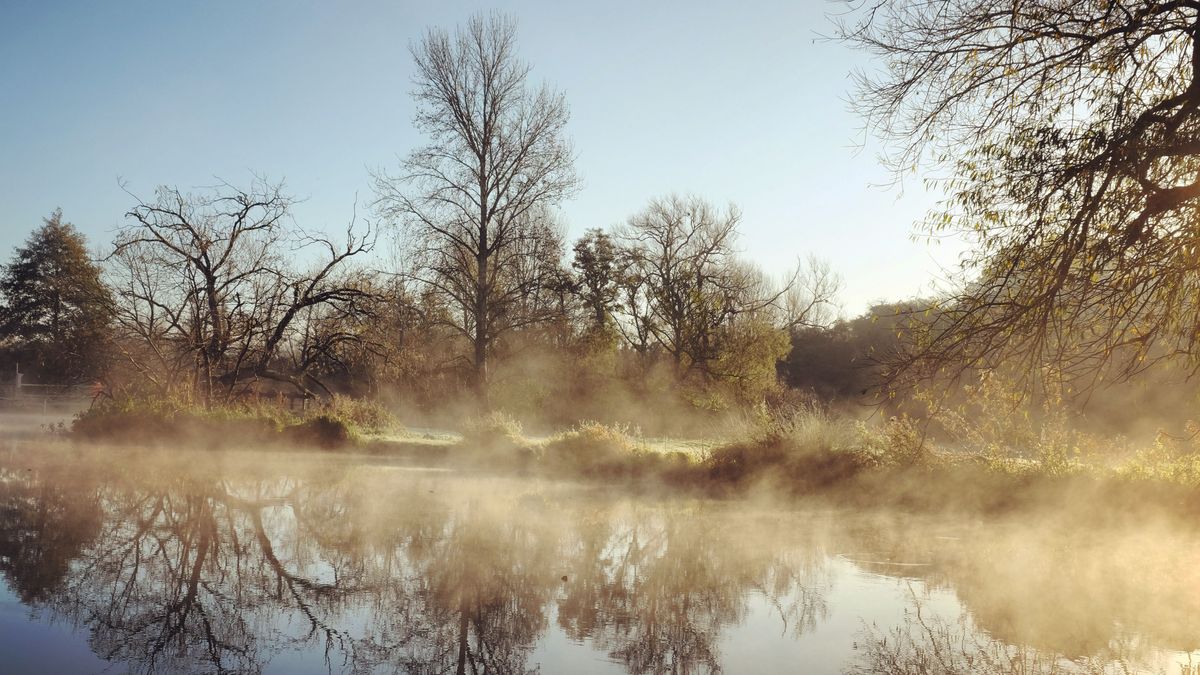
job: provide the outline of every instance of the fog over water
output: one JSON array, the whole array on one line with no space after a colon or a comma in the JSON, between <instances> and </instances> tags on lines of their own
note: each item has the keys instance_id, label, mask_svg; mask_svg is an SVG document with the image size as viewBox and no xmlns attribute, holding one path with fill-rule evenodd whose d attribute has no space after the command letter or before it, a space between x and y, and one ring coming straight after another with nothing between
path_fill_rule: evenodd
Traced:
<instances>
[{"instance_id":1,"label":"fog over water","mask_svg":"<svg viewBox=\"0 0 1200 675\"><path fill-rule=\"evenodd\" d=\"M7 672L366 672L457 673L860 672L1181 672L1200 656L1200 574L1193 564L1200 554L1195 532L1168 525L1084 532L1049 517L1034 525L1007 520L847 512L827 507L686 499L565 483L416 469L378 460L311 454L124 451L11 441L0 452L0 647Z\"/></svg>"}]
</instances>

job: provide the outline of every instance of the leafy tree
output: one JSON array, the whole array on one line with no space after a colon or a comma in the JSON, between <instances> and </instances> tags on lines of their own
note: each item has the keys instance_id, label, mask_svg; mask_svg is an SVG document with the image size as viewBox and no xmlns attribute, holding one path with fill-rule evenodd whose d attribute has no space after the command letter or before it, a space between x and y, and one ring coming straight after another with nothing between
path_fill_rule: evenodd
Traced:
<instances>
[{"instance_id":1,"label":"leafy tree","mask_svg":"<svg viewBox=\"0 0 1200 675\"><path fill-rule=\"evenodd\" d=\"M591 331L603 331L610 326L612 309L617 301L620 277L620 263L617 246L608 234L599 228L590 230L576 242L573 248L574 255L572 265L576 273L576 293L588 312Z\"/></svg>"},{"instance_id":2,"label":"leafy tree","mask_svg":"<svg viewBox=\"0 0 1200 675\"><path fill-rule=\"evenodd\" d=\"M890 142L893 169L906 172L921 164L943 176L951 199L946 211L933 216L924 230L933 236L951 228L966 232L977 244L962 288L943 304L945 320L899 362L893 374L933 376L950 364L954 371L1019 362L1026 373L1050 374L1048 381L1079 382L1103 373L1128 377L1159 357L1187 356L1200 365L1200 263L1200 40L1200 2L1155 0L1061 2L1057 0L866 0L841 25L841 36L878 56L885 66L861 77L858 100L870 124Z\"/></svg>"},{"instance_id":3,"label":"leafy tree","mask_svg":"<svg viewBox=\"0 0 1200 675\"><path fill-rule=\"evenodd\" d=\"M0 294L4 298L0 310L0 340L6 356L34 381L55 384L79 383L102 376L108 364L111 298L98 267L89 256L85 239L71 223L63 222L61 209L54 211L15 254L0 276Z\"/></svg>"},{"instance_id":4,"label":"leafy tree","mask_svg":"<svg viewBox=\"0 0 1200 675\"><path fill-rule=\"evenodd\" d=\"M915 317L931 304L926 300L914 300L908 302L877 304L860 316L847 320L840 320L828 326L798 326L791 332L791 350L786 360L780 364L780 374L790 386L811 391L822 400L875 400L881 381L881 365L893 360L902 343L902 338L914 325Z\"/></svg>"}]
</instances>

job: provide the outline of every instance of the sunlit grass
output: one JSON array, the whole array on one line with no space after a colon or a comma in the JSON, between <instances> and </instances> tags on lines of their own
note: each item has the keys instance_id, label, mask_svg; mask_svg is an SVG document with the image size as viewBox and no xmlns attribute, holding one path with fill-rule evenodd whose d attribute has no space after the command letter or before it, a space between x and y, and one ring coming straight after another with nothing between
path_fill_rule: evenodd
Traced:
<instances>
[{"instance_id":1,"label":"sunlit grass","mask_svg":"<svg viewBox=\"0 0 1200 675\"><path fill-rule=\"evenodd\" d=\"M731 427L728 438L693 439L647 438L634 426L585 421L557 433L529 435L515 417L499 412L464 420L459 432L405 428L378 404L339 397L299 413L260 400L206 407L176 401L131 399L105 402L80 415L70 433L77 440L215 446L240 445L353 450L460 469L526 473L618 484L632 481L664 488L725 495L761 493L792 497L817 495L861 503L893 503L915 508L1006 509L1057 500L1066 503L1083 492L1112 495L1114 504L1142 499L1181 508L1200 503L1200 453L1194 443L1161 438L1149 447L1088 436L1051 423L1034 430L979 423L967 434L932 436L928 427L906 417L862 421L815 407L803 407Z\"/></svg>"}]
</instances>

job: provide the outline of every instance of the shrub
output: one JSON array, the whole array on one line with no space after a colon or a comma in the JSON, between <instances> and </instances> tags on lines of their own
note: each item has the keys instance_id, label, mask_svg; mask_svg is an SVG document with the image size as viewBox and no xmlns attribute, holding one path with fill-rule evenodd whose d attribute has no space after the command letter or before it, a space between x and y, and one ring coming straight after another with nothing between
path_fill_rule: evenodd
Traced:
<instances>
[{"instance_id":1,"label":"shrub","mask_svg":"<svg viewBox=\"0 0 1200 675\"><path fill-rule=\"evenodd\" d=\"M495 411L486 415L469 419L463 427L462 432L464 445L484 450L511 449L526 446L527 442L523 436L523 428L520 422L506 413Z\"/></svg>"},{"instance_id":2,"label":"shrub","mask_svg":"<svg viewBox=\"0 0 1200 675\"><path fill-rule=\"evenodd\" d=\"M859 451L873 463L882 466L908 467L927 462L930 458L923 434L917 423L906 415L891 418L881 425L869 426L861 421L857 426L857 433L859 440Z\"/></svg>"},{"instance_id":3,"label":"shrub","mask_svg":"<svg viewBox=\"0 0 1200 675\"><path fill-rule=\"evenodd\" d=\"M284 431L288 437L300 443L326 449L332 449L346 446L354 440L355 435L351 426L341 419L327 414L318 414L298 424L289 427Z\"/></svg>"},{"instance_id":4,"label":"shrub","mask_svg":"<svg viewBox=\"0 0 1200 675\"><path fill-rule=\"evenodd\" d=\"M77 437L96 440L131 439L136 436L153 437L171 433L174 429L172 422L174 412L166 401L158 401L126 398L117 400L111 399L101 400L76 415L71 427L71 434Z\"/></svg>"},{"instance_id":5,"label":"shrub","mask_svg":"<svg viewBox=\"0 0 1200 675\"><path fill-rule=\"evenodd\" d=\"M70 432L78 438L135 442L184 441L209 445L222 445L289 441L325 448L341 447L355 440L358 424L377 430L391 417L365 403L342 399L301 418L270 400L251 399L232 401L204 408L188 401L128 397L101 401L76 416Z\"/></svg>"},{"instance_id":6,"label":"shrub","mask_svg":"<svg viewBox=\"0 0 1200 675\"><path fill-rule=\"evenodd\" d=\"M811 407L804 407L784 416L770 419L748 440L730 443L713 449L705 461L709 477L713 481L737 484L750 480L769 479L789 489L800 490L822 487L844 480L878 464L878 460L864 449L862 432L847 420L834 419L827 412Z\"/></svg>"},{"instance_id":7,"label":"shrub","mask_svg":"<svg viewBox=\"0 0 1200 675\"><path fill-rule=\"evenodd\" d=\"M235 402L209 408L201 408L185 401L129 397L103 400L77 415L71 427L71 434L78 438L142 442L186 440L210 444L225 444L235 439L239 442L257 442L275 436L287 425L296 421L293 415L279 408L254 402Z\"/></svg>"},{"instance_id":8,"label":"shrub","mask_svg":"<svg viewBox=\"0 0 1200 675\"><path fill-rule=\"evenodd\" d=\"M390 411L377 401L334 394L327 404L322 409L321 415L335 419L360 432L370 434L381 434L402 431L403 427Z\"/></svg>"},{"instance_id":9,"label":"shrub","mask_svg":"<svg viewBox=\"0 0 1200 675\"><path fill-rule=\"evenodd\" d=\"M544 443L541 448L542 459L551 469L589 474L601 469L631 469L640 456L647 452L632 440L627 426L619 425L605 425L598 422L586 421L580 423L571 430L558 435Z\"/></svg>"}]
</instances>

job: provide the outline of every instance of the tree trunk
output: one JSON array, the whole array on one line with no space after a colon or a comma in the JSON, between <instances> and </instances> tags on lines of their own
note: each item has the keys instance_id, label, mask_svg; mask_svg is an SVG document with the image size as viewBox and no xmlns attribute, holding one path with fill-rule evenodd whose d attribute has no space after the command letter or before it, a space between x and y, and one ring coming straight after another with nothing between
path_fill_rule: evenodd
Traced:
<instances>
[{"instance_id":1,"label":"tree trunk","mask_svg":"<svg viewBox=\"0 0 1200 675\"><path fill-rule=\"evenodd\" d=\"M490 290L488 280L490 258L489 243L489 223L490 215L487 208L488 188L485 176L486 160L480 157L480 182L479 186L480 206L476 258L477 268L475 310L474 365L475 392L480 412L487 412L490 407L488 392L488 359L490 348L489 342L491 338L489 315L491 308L488 303Z\"/></svg>"},{"instance_id":2,"label":"tree trunk","mask_svg":"<svg viewBox=\"0 0 1200 675\"><path fill-rule=\"evenodd\" d=\"M486 280L489 262L486 255L481 252L477 259L477 269L479 276L476 287L475 320L473 345L474 349L474 383L476 397L481 412L485 412L489 409L488 390L488 367L489 347L488 314L490 310Z\"/></svg>"}]
</instances>

